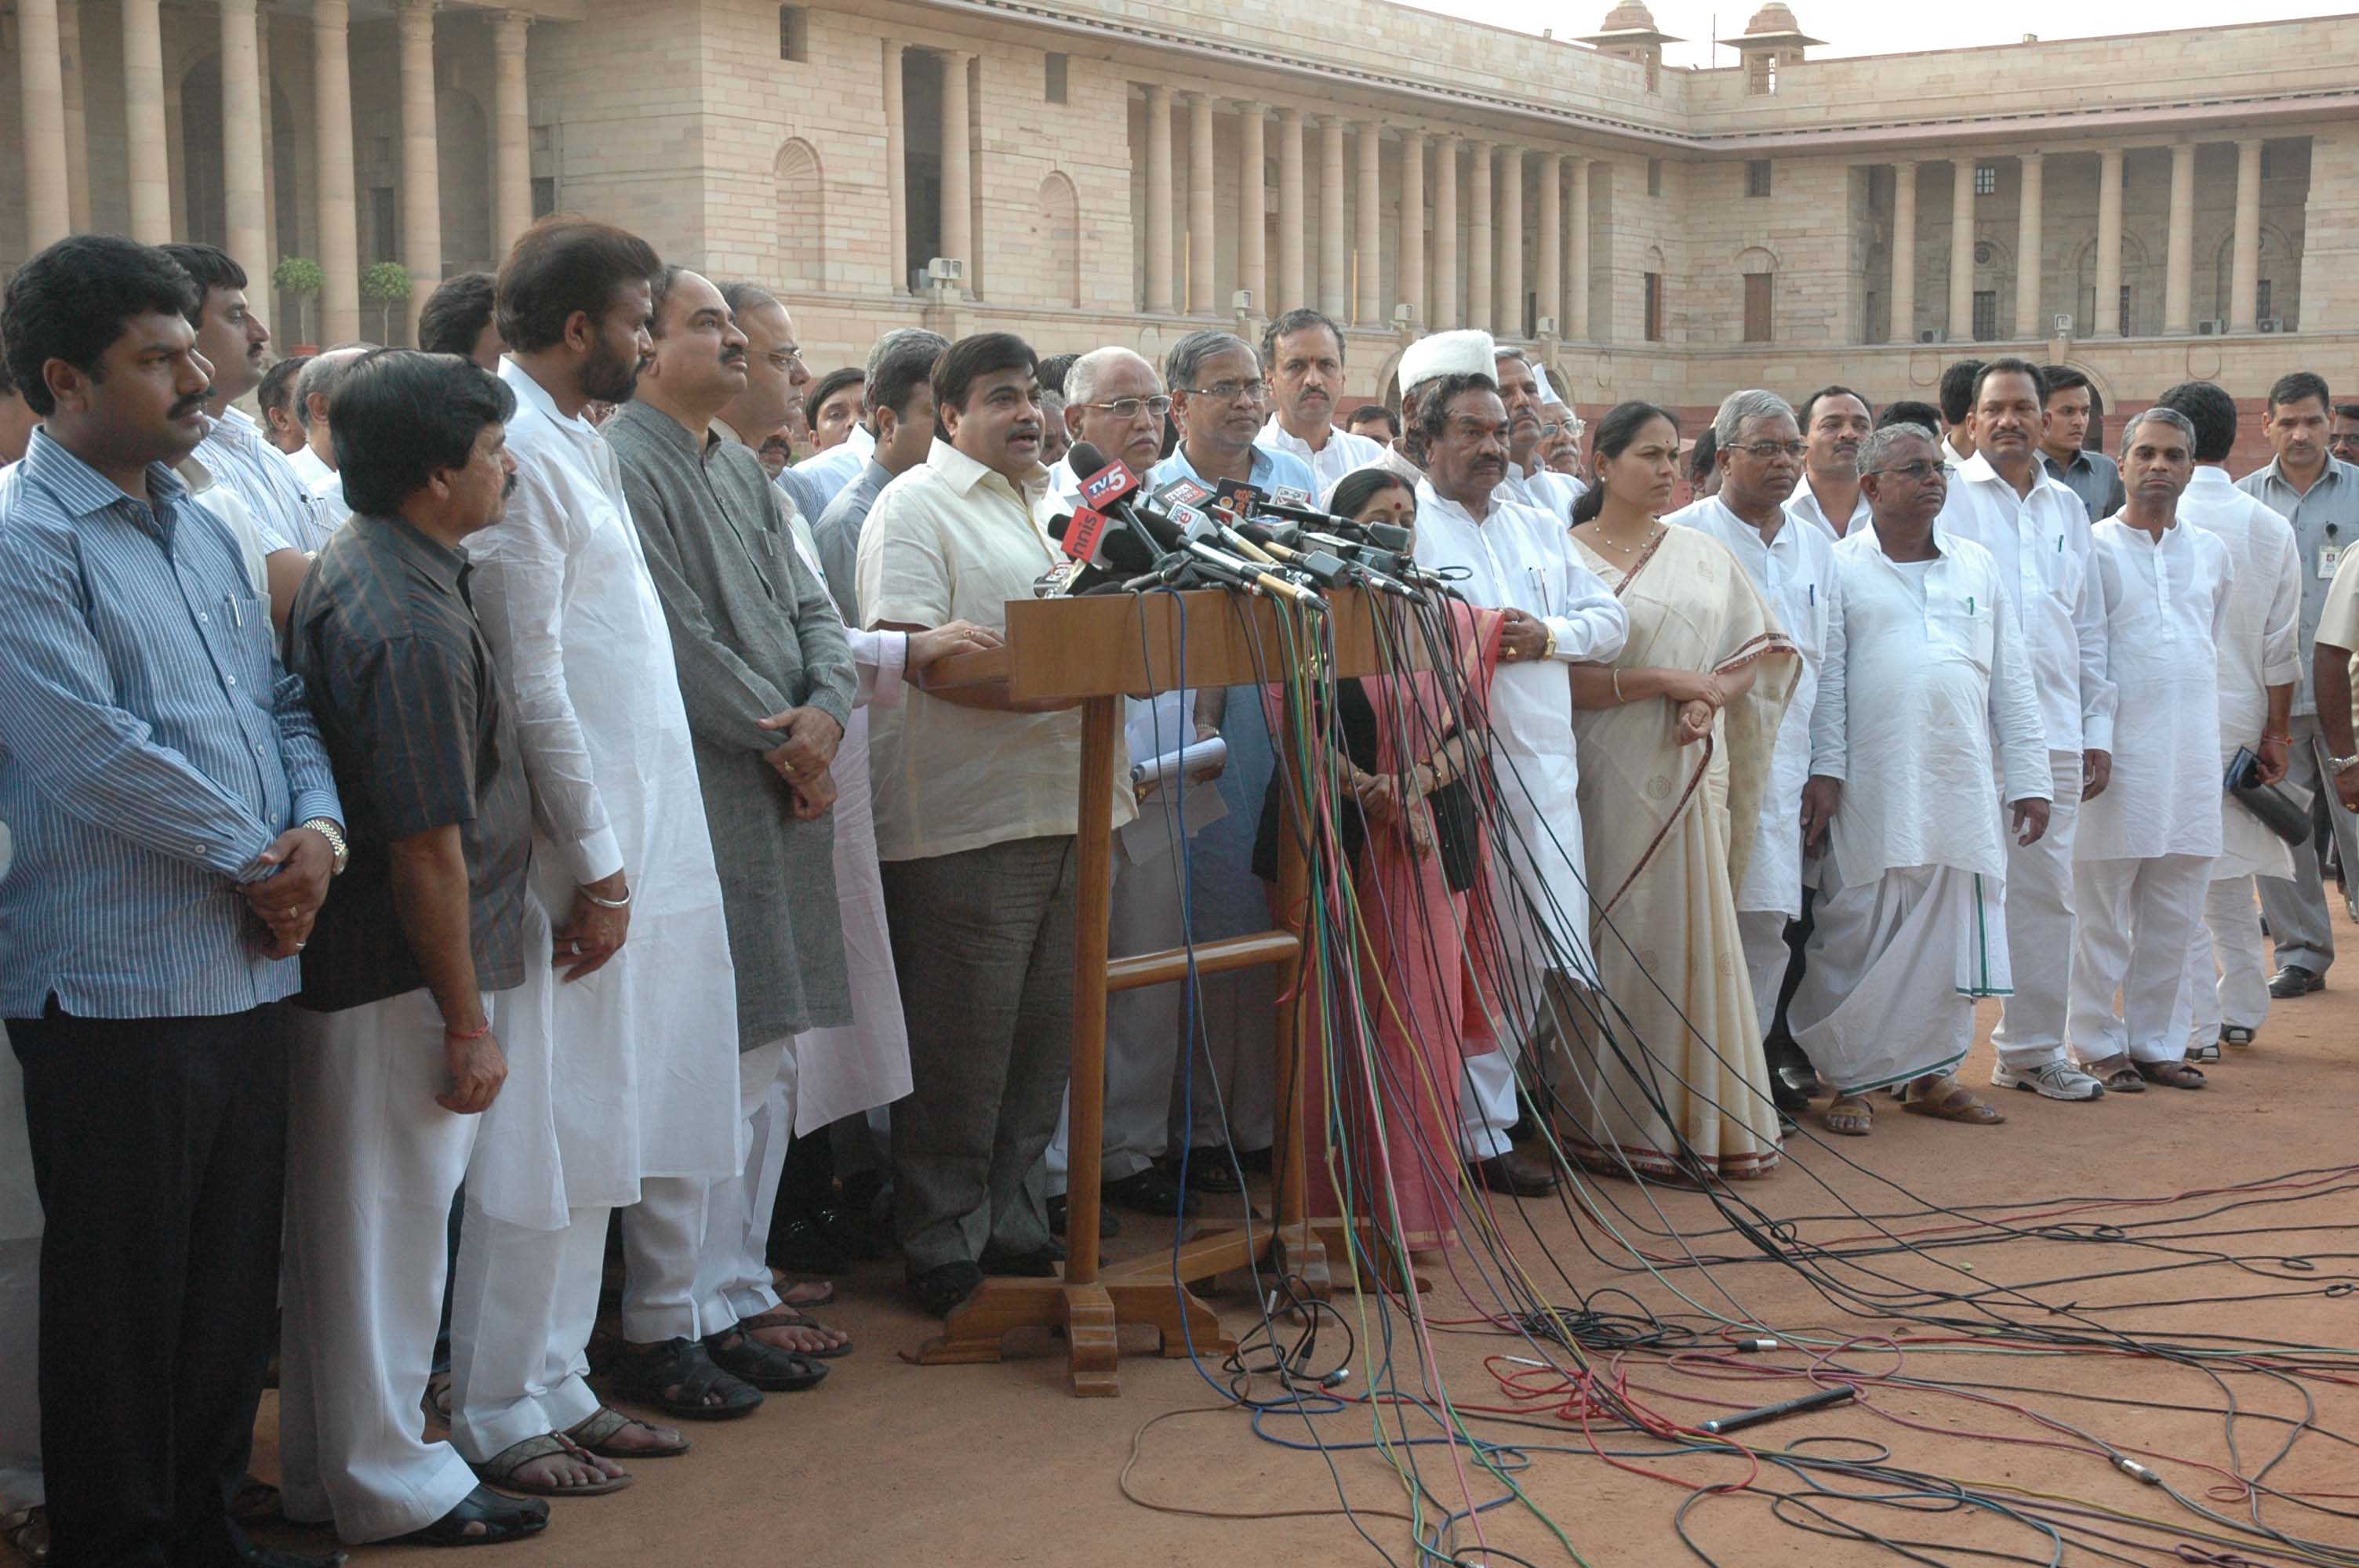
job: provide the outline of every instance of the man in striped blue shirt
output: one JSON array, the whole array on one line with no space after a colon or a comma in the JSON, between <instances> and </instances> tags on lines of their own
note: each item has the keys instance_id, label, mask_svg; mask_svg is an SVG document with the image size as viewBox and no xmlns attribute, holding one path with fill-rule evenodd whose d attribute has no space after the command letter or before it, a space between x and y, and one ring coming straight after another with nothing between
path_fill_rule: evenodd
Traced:
<instances>
[{"instance_id":1,"label":"man in striped blue shirt","mask_svg":"<svg viewBox=\"0 0 2359 1568\"><path fill-rule=\"evenodd\" d=\"M286 1122L286 1058L277 1002L299 988L296 962L342 852L342 808L300 684L284 671L234 542L171 469L201 440L212 368L194 349L192 280L161 252L123 239L78 236L28 260L8 283L0 330L11 374L45 424L0 495L0 816L14 830L15 865L0 890L0 1014L24 1073L27 1123L46 1222L39 1347L43 1456L53 1550L60 1562L288 1564L307 1562L248 1543L225 1506L245 1471L276 1304Z\"/></svg>"}]
</instances>

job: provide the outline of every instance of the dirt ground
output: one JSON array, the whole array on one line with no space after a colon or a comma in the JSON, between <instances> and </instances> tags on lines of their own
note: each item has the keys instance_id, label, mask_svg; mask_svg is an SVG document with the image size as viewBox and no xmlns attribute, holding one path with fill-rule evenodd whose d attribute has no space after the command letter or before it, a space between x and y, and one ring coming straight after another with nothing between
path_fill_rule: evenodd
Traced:
<instances>
[{"instance_id":1,"label":"dirt ground","mask_svg":"<svg viewBox=\"0 0 2359 1568\"><path fill-rule=\"evenodd\" d=\"M1366 1444L1375 1418L1364 1403L1320 1418L1248 1415L1221 1406L1219 1367L1126 1354L1119 1400L1068 1398L1060 1346L1044 1336L999 1365L920 1368L901 1358L929 1334L888 1260L848 1278L829 1314L860 1346L815 1392L771 1399L751 1420L692 1429L693 1454L641 1465L628 1492L556 1505L549 1530L496 1558L579 1565L1001 1564L1418 1563L1401 1483L1386 1460L1362 1445L1323 1456L1307 1444ZM2026 1324L2060 1306L2108 1329L2188 1343L2208 1334L2359 1351L2359 1217L2352 1105L2359 1082L2358 981L2337 975L2335 989L2276 1007L2256 1049L2233 1054L2201 1094L2158 1089L2079 1106L1992 1091L2010 1119L2001 1128L1951 1127L1881 1106L1871 1139L1794 1142L1788 1169L1744 1195L1821 1244L1874 1234L1848 1205L1924 1243L1976 1241L1826 1268L1859 1291L2025 1289L1990 1310ZM2245 1537L2236 1556L2178 1556L2222 1528L2110 1467L2098 1442L2138 1454L2181 1495L2233 1519L2251 1514L2222 1472L2255 1473L2284 1443L2307 1393L2326 1433L2359 1433L2359 1353L2342 1381L2293 1382L2117 1355L2029 1356L1989 1349L1866 1344L1843 1356L1852 1370L1995 1385L1972 1393L2025 1406L2088 1437L1952 1391L1876 1384L1855 1403L1756 1429L1762 1447L1842 1436L1846 1456L1887 1444L1895 1464L1973 1483L2045 1490L2169 1523L2117 1562L2303 1562ZM1541 1431L1466 1418L1484 1439L1530 1443L1516 1478L1533 1508L1509 1503L1450 1538L1462 1563L1845 1564L1899 1561L1879 1547L1781 1526L1758 1492L1701 1498L1686 1518L1702 1560L1680 1544L1672 1521L1689 1489L1595 1458L1578 1422L1551 1420L1563 1396L1521 1401ZM1700 1195L1661 1194L1659 1218L1626 1184L1593 1188L1623 1234L1669 1258L1687 1246L1713 1266L1631 1273L1607 1237L1555 1200L1498 1204L1505 1243L1554 1303L1614 1286L1667 1313L1683 1310L1674 1290L1719 1313L1831 1340L1917 1332L1864 1303L1852 1313L1732 1234ZM1800 1351L1704 1363L1634 1354L1617 1365L1633 1398L1682 1422L1808 1392ZM1519 1338L1487 1327L1441 1327L1471 1312L1446 1270L1430 1272L1432 1355L1455 1404L1512 1407L1485 1358L1533 1354ZM1985 1512L1849 1508L1840 1515L1888 1536L2049 1561L2047 1540ZM2325 1507L2359 1510L2359 1449L2312 1432L2267 1476L2281 1491L2336 1494ZM1436 1514L1501 1496L1502 1484L1442 1446L1415 1451ZM1745 1479L1735 1457L1662 1458L1663 1445L1597 1430L1595 1444L1693 1486ZM2261 1514L2274 1528L2359 1552L2359 1520L2276 1499ZM2050 1227L1996 1244L1967 1214L1926 1215L1929 1202ZM1169 1245L1169 1227L1126 1214L1114 1259ZM1419 1388L1416 1349L1395 1313L1397 1387ZM1369 1539L1341 1517L1213 1518L1335 1509L1340 1486ZM2301 1173L2279 1192L2165 1201ZM275 1416L266 1405L255 1470L276 1476ZM1989 1010L1963 1081L1986 1086ZM1233 1333L1257 1321L1249 1302L1217 1302ZM355 1554L368 1563L422 1554L379 1549ZM2220 1412L2231 1391L2245 1415L2231 1428ZM1764 1484L1792 1491L1792 1476L1768 1469ZM2120 1241L2093 1227L2139 1227ZM1730 1385L1730 1373L1785 1375Z\"/></svg>"}]
</instances>

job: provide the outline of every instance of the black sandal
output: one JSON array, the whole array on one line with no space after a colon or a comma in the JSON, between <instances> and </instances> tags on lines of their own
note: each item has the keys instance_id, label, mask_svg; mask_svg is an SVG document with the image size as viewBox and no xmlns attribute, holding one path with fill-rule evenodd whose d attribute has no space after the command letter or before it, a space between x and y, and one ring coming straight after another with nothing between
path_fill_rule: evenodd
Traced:
<instances>
[{"instance_id":1,"label":"black sandal","mask_svg":"<svg viewBox=\"0 0 2359 1568\"><path fill-rule=\"evenodd\" d=\"M549 1513L545 1503L507 1497L479 1485L452 1509L430 1525L393 1539L388 1544L441 1547L465 1547L505 1543L538 1533L547 1527Z\"/></svg>"},{"instance_id":2,"label":"black sandal","mask_svg":"<svg viewBox=\"0 0 2359 1568\"><path fill-rule=\"evenodd\" d=\"M2186 1090L2200 1090L2208 1087L2208 1078L2198 1069L2182 1060L2167 1062L2134 1062L2133 1066L2144 1082Z\"/></svg>"},{"instance_id":3,"label":"black sandal","mask_svg":"<svg viewBox=\"0 0 2359 1568\"><path fill-rule=\"evenodd\" d=\"M810 1356L769 1346L733 1328L707 1337L702 1344L716 1367L761 1390L797 1393L815 1387L826 1378L831 1368Z\"/></svg>"},{"instance_id":4,"label":"black sandal","mask_svg":"<svg viewBox=\"0 0 2359 1568\"><path fill-rule=\"evenodd\" d=\"M677 1419L712 1421L734 1419L747 1415L763 1404L763 1394L746 1381L719 1368L704 1346L684 1336L659 1343L625 1345L614 1357L606 1374L609 1389L616 1398L656 1408ZM607 1453L578 1428L568 1436L603 1456L618 1459L670 1455L645 1450ZM714 1392L723 1396L719 1405L704 1402ZM612 1429L598 1434L600 1442L612 1435Z\"/></svg>"}]
</instances>

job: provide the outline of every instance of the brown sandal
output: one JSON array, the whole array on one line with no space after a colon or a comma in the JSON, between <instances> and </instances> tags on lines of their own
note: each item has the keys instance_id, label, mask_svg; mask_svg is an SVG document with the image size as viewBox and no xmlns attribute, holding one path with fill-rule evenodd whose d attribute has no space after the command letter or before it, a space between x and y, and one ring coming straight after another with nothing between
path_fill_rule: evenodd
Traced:
<instances>
[{"instance_id":1,"label":"brown sandal","mask_svg":"<svg viewBox=\"0 0 2359 1568\"><path fill-rule=\"evenodd\" d=\"M2200 1090L2208 1087L2208 1079L2201 1070L2184 1061L2171 1061L2156 1063L2136 1062L2132 1064L2136 1073L2145 1082L2187 1090Z\"/></svg>"},{"instance_id":2,"label":"brown sandal","mask_svg":"<svg viewBox=\"0 0 2359 1568\"><path fill-rule=\"evenodd\" d=\"M593 1456L564 1434L549 1433L514 1444L488 1460L473 1466L481 1480L503 1491L536 1497L580 1498L607 1495L628 1487L634 1479L629 1476L604 1476L599 1481L579 1486L560 1486L518 1479L517 1471L538 1459L561 1454L587 1462Z\"/></svg>"},{"instance_id":3,"label":"brown sandal","mask_svg":"<svg viewBox=\"0 0 2359 1568\"><path fill-rule=\"evenodd\" d=\"M1998 1125L2006 1120L2005 1115L1959 1085L1954 1078L1946 1076L1921 1092L1913 1091L1904 1098L1902 1108L1905 1112L1942 1120L1971 1125Z\"/></svg>"},{"instance_id":4,"label":"brown sandal","mask_svg":"<svg viewBox=\"0 0 2359 1568\"><path fill-rule=\"evenodd\" d=\"M1821 1113L1821 1122L1829 1131L1844 1136L1862 1137L1871 1134L1873 1122L1873 1107L1867 1099L1858 1094L1840 1093Z\"/></svg>"},{"instance_id":5,"label":"brown sandal","mask_svg":"<svg viewBox=\"0 0 2359 1568\"><path fill-rule=\"evenodd\" d=\"M2127 1094L2143 1092L2147 1084L2125 1054L2081 1064L2082 1070L2100 1079L2106 1092Z\"/></svg>"},{"instance_id":6,"label":"brown sandal","mask_svg":"<svg viewBox=\"0 0 2359 1568\"><path fill-rule=\"evenodd\" d=\"M781 1304L755 1316L741 1320L736 1326L738 1332L750 1335L756 1330L777 1328L798 1328L821 1335L840 1335L841 1331L833 1329L791 1306ZM842 1336L840 1343L815 1349L782 1346L777 1348L798 1349L798 1353L830 1359L850 1355L854 1347L848 1335Z\"/></svg>"},{"instance_id":7,"label":"brown sandal","mask_svg":"<svg viewBox=\"0 0 2359 1568\"><path fill-rule=\"evenodd\" d=\"M562 1435L593 1455L619 1461L666 1458L688 1454L692 1445L683 1438L662 1445L633 1448L614 1445L612 1439L629 1428L637 1427L652 1433L660 1429L603 1405Z\"/></svg>"}]
</instances>

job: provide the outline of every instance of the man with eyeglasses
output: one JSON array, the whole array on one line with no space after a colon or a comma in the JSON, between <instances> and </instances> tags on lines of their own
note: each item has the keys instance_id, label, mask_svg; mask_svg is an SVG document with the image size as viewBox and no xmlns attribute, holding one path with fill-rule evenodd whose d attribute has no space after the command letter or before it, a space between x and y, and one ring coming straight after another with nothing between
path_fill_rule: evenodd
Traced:
<instances>
[{"instance_id":1,"label":"man with eyeglasses","mask_svg":"<svg viewBox=\"0 0 2359 1568\"><path fill-rule=\"evenodd\" d=\"M1773 1091L1782 1110L1797 1113L1807 1106L1812 1074L1772 1025L1790 960L1787 929L1803 914L1804 785L1813 771L1811 720L1829 617L1835 611L1832 535L1798 520L1788 512L1788 498L1798 493L1804 447L1791 409L1776 393L1756 389L1734 392L1721 405L1713 423L1716 461L1723 481L1717 492L1662 519L1667 524L1695 527L1724 544L1744 567L1800 652L1802 667L1780 723L1751 856L1737 898L1738 922L1759 1022L1770 1058Z\"/></svg>"},{"instance_id":2,"label":"man with eyeglasses","mask_svg":"<svg viewBox=\"0 0 2359 1568\"><path fill-rule=\"evenodd\" d=\"M1249 482L1266 493L1282 487L1319 494L1320 483L1302 459L1256 444L1271 395L1254 348L1230 333L1210 329L1189 334L1171 348L1163 367L1180 435L1179 446L1150 472L1155 485L1183 477L1214 489L1226 481ZM1193 699L1193 728L1198 735L1222 734L1229 754L1219 785L1225 816L1201 832L1190 848L1189 868L1192 938L1200 942L1266 930L1269 914L1262 883L1252 871L1252 853L1262 800L1274 767L1274 752L1257 687L1199 690ZM1264 968L1206 979L1200 984L1198 1011L1210 1061L1267 1060L1272 1051L1276 971ZM1230 1127L1224 1134L1239 1142L1260 1136L1258 1128ZM1222 1138L1224 1130L1199 1125L1195 1135L1201 1141ZM1190 1166L1212 1169L1226 1163L1199 1152Z\"/></svg>"},{"instance_id":3,"label":"man with eyeglasses","mask_svg":"<svg viewBox=\"0 0 2359 1568\"><path fill-rule=\"evenodd\" d=\"M814 378L802 357L791 315L776 297L756 285L742 282L729 286L723 294L737 327L747 338L745 386L712 423L722 438L758 448L767 438L804 414L808 390ZM856 479L874 447L857 426L853 436L809 462L786 466L775 481L792 502L797 514L808 524L819 518L837 492Z\"/></svg>"},{"instance_id":4,"label":"man with eyeglasses","mask_svg":"<svg viewBox=\"0 0 2359 1568\"><path fill-rule=\"evenodd\" d=\"M2335 406L2332 413L2328 445L2329 456L2346 464L2359 464L2359 403L2346 403Z\"/></svg>"},{"instance_id":5,"label":"man with eyeglasses","mask_svg":"<svg viewBox=\"0 0 2359 1568\"><path fill-rule=\"evenodd\" d=\"M1859 450L1872 525L1852 529L1832 550L1835 586L1812 718L1812 775L1805 789L1806 836L1823 848L1806 973L1790 1006L1797 1040L1837 1094L1821 1116L1828 1131L1859 1137L1872 1130L1871 1091L1897 1088L1909 1112L1974 1126L2005 1119L1955 1082L1954 1073L1973 1039L1975 998L2006 992L2010 961L1997 886L2010 872L2002 838L2025 847L2038 840L2049 821L2048 739L2004 568L1984 547L1941 526L1950 471L1930 431L1903 423L1873 432Z\"/></svg>"},{"instance_id":6,"label":"man with eyeglasses","mask_svg":"<svg viewBox=\"0 0 2359 1568\"><path fill-rule=\"evenodd\" d=\"M1543 408L1549 394L1543 373L1523 349L1506 345L1495 346L1495 378L1509 418L1510 444L1507 475L1502 483L1500 499L1552 515L1568 530L1572 524L1571 510L1578 491L1560 486L1542 463L1541 449L1545 434Z\"/></svg>"},{"instance_id":7,"label":"man with eyeglasses","mask_svg":"<svg viewBox=\"0 0 2359 1568\"><path fill-rule=\"evenodd\" d=\"M1264 449L1299 459L1312 470L1320 493L1349 472L1380 460L1384 450L1377 442L1334 427L1335 400L1343 392L1346 352L1340 325L1320 311L1306 308L1288 312L1272 321L1262 339L1261 358L1269 374L1275 408L1256 439Z\"/></svg>"},{"instance_id":8,"label":"man with eyeglasses","mask_svg":"<svg viewBox=\"0 0 2359 1568\"><path fill-rule=\"evenodd\" d=\"M1102 1192L1109 1204L1151 1215L1173 1216L1190 1202L1175 1175L1159 1163L1174 1137L1201 1137L1201 1146L1188 1165L1190 1186L1200 1191L1237 1191L1219 1113L1225 1105L1246 1149L1266 1149L1271 1141L1271 1068L1267 1046L1256 1053L1224 1051L1187 1069L1180 1058L1183 988L1174 982L1116 993L1107 999ZM1119 957L1177 948L1188 941L1178 848L1191 831L1226 814L1210 777L1203 781L1169 779L1139 801L1139 816L1115 838L1108 951ZM1153 365L1130 349L1107 345L1081 357L1066 371L1063 420L1070 438L1144 476L1157 465L1165 417L1172 405ZM1126 731L1130 754L1136 762L1169 753L1214 732L1192 721L1193 692L1177 691L1127 703ZM1070 1104L1046 1154L1051 1228L1063 1233L1069 1168ZM1059 510L1073 509L1083 475L1060 460L1049 471ZM1198 1109L1193 1117L1175 1113L1176 1079L1184 1081ZM1227 1044L1235 1033L1223 1022L1209 1021L1212 1037ZM1102 1212L1102 1229L1113 1225L1112 1207Z\"/></svg>"},{"instance_id":9,"label":"man with eyeglasses","mask_svg":"<svg viewBox=\"0 0 2359 1568\"><path fill-rule=\"evenodd\" d=\"M2107 627L2091 579L2091 531L2081 498L2049 473L2039 461L2046 387L2038 366L2009 356L1982 365L1968 397L1974 455L1959 467L1939 521L1942 533L1981 544L1996 561L2026 642L2047 736L2053 788L2049 829L2033 842L2010 841L2006 882L2006 922L2014 987L1992 1041L1998 1055L1991 1081L2069 1102L2098 1098L2104 1085L2067 1060L2065 1034L2076 909L2073 877L2075 827L2081 804L2098 798L2109 783L2116 691L2107 674Z\"/></svg>"}]
</instances>

